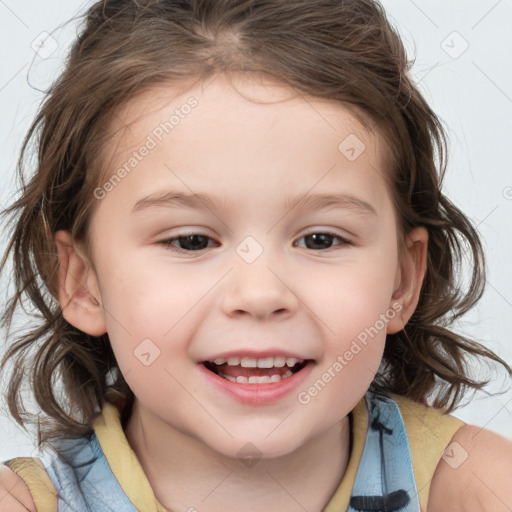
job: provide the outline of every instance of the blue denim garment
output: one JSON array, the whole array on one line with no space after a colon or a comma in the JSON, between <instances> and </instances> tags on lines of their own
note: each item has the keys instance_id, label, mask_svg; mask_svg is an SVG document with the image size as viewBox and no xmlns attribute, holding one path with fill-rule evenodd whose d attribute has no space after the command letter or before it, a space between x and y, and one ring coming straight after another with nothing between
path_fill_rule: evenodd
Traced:
<instances>
[{"instance_id":1,"label":"blue denim garment","mask_svg":"<svg viewBox=\"0 0 512 512\"><path fill-rule=\"evenodd\" d=\"M420 512L420 505L414 475L408 438L404 423L397 404L393 399L368 391L365 396L366 405L369 412L367 433L350 500L350 505L346 512L366 512L370 511L385 512ZM112 472L95 433L88 438L61 441L59 455L42 459L50 478L59 494L58 505L58 512L137 512L136 507L128 499Z\"/></svg>"},{"instance_id":2,"label":"blue denim garment","mask_svg":"<svg viewBox=\"0 0 512 512\"><path fill-rule=\"evenodd\" d=\"M369 416L367 434L350 501L348 512L367 512L371 511L394 512L421 512L417 487L415 481L409 442L404 422L397 404L394 400L388 397L369 392L365 396Z\"/></svg>"}]
</instances>

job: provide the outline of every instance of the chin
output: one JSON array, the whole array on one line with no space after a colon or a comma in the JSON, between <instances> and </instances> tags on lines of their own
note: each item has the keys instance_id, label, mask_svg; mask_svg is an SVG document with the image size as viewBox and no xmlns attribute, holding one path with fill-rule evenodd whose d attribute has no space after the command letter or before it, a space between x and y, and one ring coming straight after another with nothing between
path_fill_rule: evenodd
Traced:
<instances>
[{"instance_id":1,"label":"chin","mask_svg":"<svg viewBox=\"0 0 512 512\"><path fill-rule=\"evenodd\" d=\"M293 452L301 446L293 442L288 438L284 444L278 437L272 441L261 436L261 432L253 437L245 435L243 439L232 439L225 445L209 446L223 456L237 460L249 467L254 466L258 461L263 460L276 459L287 455Z\"/></svg>"}]
</instances>

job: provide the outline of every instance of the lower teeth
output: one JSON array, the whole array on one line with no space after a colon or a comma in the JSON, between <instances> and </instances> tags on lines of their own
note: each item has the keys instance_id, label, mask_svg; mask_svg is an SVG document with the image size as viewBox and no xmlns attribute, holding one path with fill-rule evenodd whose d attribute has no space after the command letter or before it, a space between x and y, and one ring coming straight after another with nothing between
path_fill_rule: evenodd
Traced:
<instances>
[{"instance_id":1,"label":"lower teeth","mask_svg":"<svg viewBox=\"0 0 512 512\"><path fill-rule=\"evenodd\" d=\"M277 374L270 376L262 376L260 377L256 376L252 376L248 378L244 376L240 376L236 377L225 375L219 372L219 375L223 378L233 382L248 384L258 384L265 383L278 382L291 376L292 372L288 369L282 376Z\"/></svg>"}]
</instances>

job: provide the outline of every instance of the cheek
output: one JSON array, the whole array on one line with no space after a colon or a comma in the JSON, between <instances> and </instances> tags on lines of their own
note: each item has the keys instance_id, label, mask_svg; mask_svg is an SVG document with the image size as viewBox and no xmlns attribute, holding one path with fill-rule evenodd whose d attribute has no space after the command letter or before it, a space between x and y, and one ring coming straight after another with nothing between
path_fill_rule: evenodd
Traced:
<instances>
[{"instance_id":1,"label":"cheek","mask_svg":"<svg viewBox=\"0 0 512 512\"><path fill-rule=\"evenodd\" d=\"M347 360L357 360L357 364L351 363L347 366L348 373L361 365L369 367L376 371L381 358L386 336L387 323L397 314L391 306L391 299L393 291L397 260L396 248L390 243L382 246L381 250L365 254L361 252L347 265L325 269L325 275L312 274L309 286L312 292L309 296L308 303L322 321L325 339L329 341L326 356L329 360L324 362L329 365L340 355L347 353Z\"/></svg>"},{"instance_id":2,"label":"cheek","mask_svg":"<svg viewBox=\"0 0 512 512\"><path fill-rule=\"evenodd\" d=\"M129 324L138 319L143 322L150 319L144 317L151 311L157 312L168 307L168 311L173 310L169 301L179 288L183 288L178 272L172 280L163 273L164 267L129 255L128 250L125 256L114 252L104 259L104 264L101 269L100 281L102 285L101 293L105 309Z\"/></svg>"},{"instance_id":3,"label":"cheek","mask_svg":"<svg viewBox=\"0 0 512 512\"><path fill-rule=\"evenodd\" d=\"M376 255L359 255L352 261L344 265L326 267L321 273L312 271L308 286L317 302L317 310L326 314L339 325L354 324L359 324L374 320L389 307L394 287L396 268L396 260L392 254L383 251Z\"/></svg>"},{"instance_id":4,"label":"cheek","mask_svg":"<svg viewBox=\"0 0 512 512\"><path fill-rule=\"evenodd\" d=\"M192 321L199 322L197 305L202 301L217 278L213 271L207 275L186 265L172 265L164 258L145 260L141 258L123 258L119 256L106 259L108 263L103 266L100 277L102 302L106 312L108 333L113 346L131 347L132 351L145 337L152 340L168 352L174 347L178 352L179 344L165 343L178 335L185 340L193 327Z\"/></svg>"}]
</instances>

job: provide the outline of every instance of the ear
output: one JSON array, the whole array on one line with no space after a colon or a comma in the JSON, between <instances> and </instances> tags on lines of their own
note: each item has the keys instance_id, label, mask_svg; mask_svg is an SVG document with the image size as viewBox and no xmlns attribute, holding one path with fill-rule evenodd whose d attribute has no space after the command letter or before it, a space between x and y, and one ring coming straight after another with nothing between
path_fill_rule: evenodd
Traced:
<instances>
[{"instance_id":1,"label":"ear","mask_svg":"<svg viewBox=\"0 0 512 512\"><path fill-rule=\"evenodd\" d=\"M58 299L63 311L64 318L71 324L78 329L93 336L99 336L106 333L106 318L102 305L97 276L94 270L86 257L82 255L77 245L73 240L69 232L61 230L56 233L54 239L57 247L59 260L58 281Z\"/></svg>"},{"instance_id":2,"label":"ear","mask_svg":"<svg viewBox=\"0 0 512 512\"><path fill-rule=\"evenodd\" d=\"M387 334L393 334L403 329L413 314L418 303L421 289L426 269L428 240L428 231L423 227L417 227L409 232L406 236L406 247L404 251L395 276L395 289L393 293L390 308L398 312L387 324Z\"/></svg>"}]
</instances>

